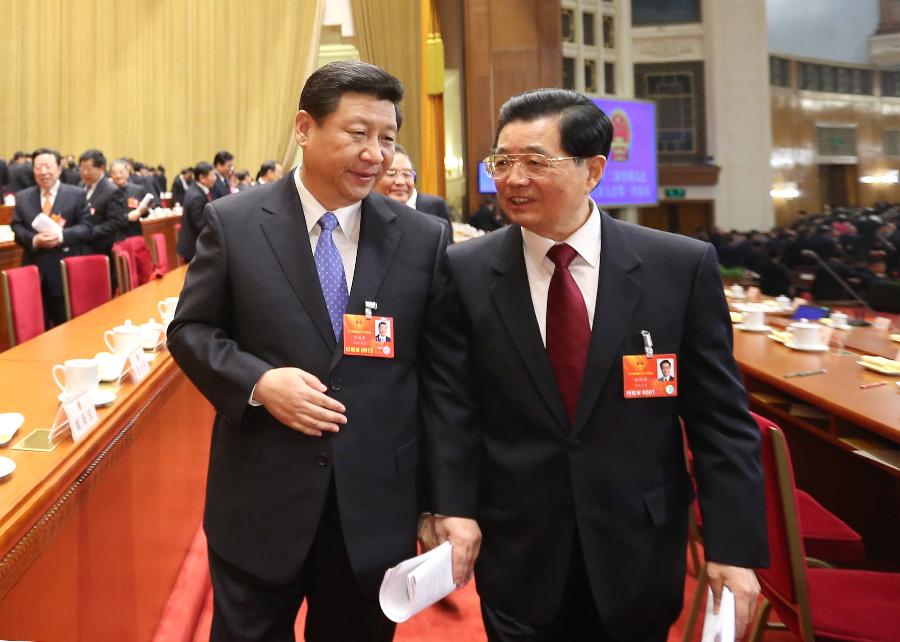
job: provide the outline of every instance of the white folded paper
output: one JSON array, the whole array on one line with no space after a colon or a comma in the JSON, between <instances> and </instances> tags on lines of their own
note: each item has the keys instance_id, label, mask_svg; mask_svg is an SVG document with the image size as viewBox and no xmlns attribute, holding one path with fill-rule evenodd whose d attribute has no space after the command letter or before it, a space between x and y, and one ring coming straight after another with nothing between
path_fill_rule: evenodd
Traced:
<instances>
[{"instance_id":1,"label":"white folded paper","mask_svg":"<svg viewBox=\"0 0 900 642\"><path fill-rule=\"evenodd\" d=\"M397 566L387 570L380 589L379 600L383 612L390 620L399 623L404 621L447 596L455 590L452 574L452 549L449 542L446 542L426 553L402 562Z\"/></svg>"},{"instance_id":2,"label":"white folded paper","mask_svg":"<svg viewBox=\"0 0 900 642\"><path fill-rule=\"evenodd\" d=\"M147 208L153 200L154 196L150 193L146 193L139 204L138 209L142 211L146 210Z\"/></svg>"},{"instance_id":3,"label":"white folded paper","mask_svg":"<svg viewBox=\"0 0 900 642\"><path fill-rule=\"evenodd\" d=\"M44 213L40 213L33 219L32 224L33 229L40 233L43 232L47 232L59 235L61 230L61 226Z\"/></svg>"},{"instance_id":4,"label":"white folded paper","mask_svg":"<svg viewBox=\"0 0 900 642\"><path fill-rule=\"evenodd\" d=\"M713 597L712 590L708 588L706 615L702 635L702 642L735 642L735 604L733 594L727 587L723 587L722 598L718 615L713 613Z\"/></svg>"}]
</instances>

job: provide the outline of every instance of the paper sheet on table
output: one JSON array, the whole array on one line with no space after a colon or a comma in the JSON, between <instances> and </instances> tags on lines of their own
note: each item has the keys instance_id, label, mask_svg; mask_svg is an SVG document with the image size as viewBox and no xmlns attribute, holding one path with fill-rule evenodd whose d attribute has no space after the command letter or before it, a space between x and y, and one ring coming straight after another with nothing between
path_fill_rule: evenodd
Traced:
<instances>
[{"instance_id":1,"label":"paper sheet on table","mask_svg":"<svg viewBox=\"0 0 900 642\"><path fill-rule=\"evenodd\" d=\"M712 590L708 589L706 613L702 635L702 642L735 642L735 606L733 594L727 587L723 587L723 591L719 614L715 615L713 611L713 597Z\"/></svg>"},{"instance_id":2,"label":"paper sheet on table","mask_svg":"<svg viewBox=\"0 0 900 642\"><path fill-rule=\"evenodd\" d=\"M456 588L452 578L451 546L449 542L445 542L439 546L426 553L404 561L386 572L380 589L379 600L382 611L390 620L401 623L452 593Z\"/></svg>"},{"instance_id":3,"label":"paper sheet on table","mask_svg":"<svg viewBox=\"0 0 900 642\"><path fill-rule=\"evenodd\" d=\"M54 221L48 216L42 212L37 215L33 220L31 224L34 230L38 232L48 232L58 235L62 227Z\"/></svg>"}]
</instances>

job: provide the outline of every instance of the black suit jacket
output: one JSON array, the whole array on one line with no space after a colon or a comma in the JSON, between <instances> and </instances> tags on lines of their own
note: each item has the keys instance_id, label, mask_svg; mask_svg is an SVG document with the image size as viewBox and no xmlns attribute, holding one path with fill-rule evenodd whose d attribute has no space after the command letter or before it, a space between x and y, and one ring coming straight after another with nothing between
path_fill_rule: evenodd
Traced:
<instances>
[{"instance_id":1,"label":"black suit jacket","mask_svg":"<svg viewBox=\"0 0 900 642\"><path fill-rule=\"evenodd\" d=\"M0 195L6 194L6 186L9 180L9 175L7 163L4 159L0 159Z\"/></svg>"},{"instance_id":2,"label":"black suit jacket","mask_svg":"<svg viewBox=\"0 0 900 642\"><path fill-rule=\"evenodd\" d=\"M349 560L362 588L374 599L385 569L414 553L418 511L417 469L422 428L417 406L444 361L441 334L445 320L446 236L440 224L376 193L363 200L357 260L347 313L364 314L364 301L378 301L378 313L393 317L395 359L343 356L343 343L336 343L322 294L293 173L280 180L206 205L206 220L168 335L168 346L179 365L216 408L204 520L209 545L228 562L265 581L279 583L294 578L302 566L317 530L320 513L333 476ZM329 386L329 394L346 405L349 423L337 434L310 438L279 423L264 408L247 405L259 376L272 367L297 367L313 374Z\"/></svg>"},{"instance_id":3,"label":"black suit jacket","mask_svg":"<svg viewBox=\"0 0 900 642\"><path fill-rule=\"evenodd\" d=\"M180 174L173 180L171 191L174 202L182 204L187 190L182 182ZM187 183L189 188L193 181L192 181Z\"/></svg>"},{"instance_id":4,"label":"black suit jacket","mask_svg":"<svg viewBox=\"0 0 900 642\"><path fill-rule=\"evenodd\" d=\"M109 255L112 245L123 238L128 225L125 193L106 177L101 178L88 201L91 210L92 226L92 232L90 246L93 253Z\"/></svg>"},{"instance_id":5,"label":"black suit jacket","mask_svg":"<svg viewBox=\"0 0 900 642\"><path fill-rule=\"evenodd\" d=\"M214 200L231 194L230 185L226 179L217 173L217 178L211 191Z\"/></svg>"},{"instance_id":6,"label":"black suit jacket","mask_svg":"<svg viewBox=\"0 0 900 642\"><path fill-rule=\"evenodd\" d=\"M559 607L576 532L599 614L611 634L632 637L670 625L682 609L688 510L695 493L686 467L679 418L683 419L695 459L704 524L704 544L708 559L755 568L768 563L758 428L748 413L746 397L731 352L731 328L713 247L694 240L619 222L603 213L601 262L595 315L584 380L574 425L570 425L535 318L524 259L521 227L513 226L455 246L448 253L459 306L458 333L445 341L468 371L457 387L470 389L451 409L435 406L440 464L434 468L435 512L448 515L477 514L484 538L476 568L478 592L493 607L536 624L548 624ZM643 354L642 329L651 332L656 354L678 354L678 398L624 399L622 356Z\"/></svg>"},{"instance_id":7,"label":"black suit jacket","mask_svg":"<svg viewBox=\"0 0 900 642\"><path fill-rule=\"evenodd\" d=\"M190 186L184 198L181 225L176 246L179 255L189 262L194 256L197 239L205 225L203 211L209 200L198 184L194 182Z\"/></svg>"},{"instance_id":8,"label":"black suit jacket","mask_svg":"<svg viewBox=\"0 0 900 642\"><path fill-rule=\"evenodd\" d=\"M126 201L126 214L137 208L144 196L149 193L145 186L128 182L124 188L119 188L124 194ZM140 220L134 221L128 220L124 235L127 237L136 236L142 236L143 232ZM158 206L158 203L154 200L150 207ZM149 215L149 210L141 217L144 218Z\"/></svg>"},{"instance_id":9,"label":"black suit jacket","mask_svg":"<svg viewBox=\"0 0 900 642\"><path fill-rule=\"evenodd\" d=\"M92 222L84 190L80 188L61 183L52 208L52 213L61 215L67 222L63 228L63 243L60 247L45 249L35 249L32 244L36 233L31 224L35 217L42 212L39 187L28 188L17 194L17 201L11 226L14 232L16 243L23 248L22 265L36 265L40 271L43 293L47 296L63 296L60 262L63 258L90 253L89 246Z\"/></svg>"},{"instance_id":10,"label":"black suit jacket","mask_svg":"<svg viewBox=\"0 0 900 642\"><path fill-rule=\"evenodd\" d=\"M8 188L10 192L15 193L36 185L32 165L30 162L25 164L14 164L9 167L9 179Z\"/></svg>"},{"instance_id":11,"label":"black suit jacket","mask_svg":"<svg viewBox=\"0 0 900 642\"><path fill-rule=\"evenodd\" d=\"M429 214L438 218L444 224L448 231L451 245L453 242L453 233L451 220L448 206L445 200L437 196L417 192L416 197L415 210Z\"/></svg>"}]
</instances>

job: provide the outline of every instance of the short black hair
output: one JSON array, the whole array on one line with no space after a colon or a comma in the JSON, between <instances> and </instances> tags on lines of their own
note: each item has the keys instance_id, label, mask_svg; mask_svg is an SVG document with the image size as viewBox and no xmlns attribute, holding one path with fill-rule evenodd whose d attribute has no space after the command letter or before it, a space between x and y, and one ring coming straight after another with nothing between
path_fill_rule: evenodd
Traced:
<instances>
[{"instance_id":1,"label":"short black hair","mask_svg":"<svg viewBox=\"0 0 900 642\"><path fill-rule=\"evenodd\" d=\"M219 150L215 155L213 161L213 165L217 166L225 163L234 159L234 155L226 150Z\"/></svg>"},{"instance_id":2,"label":"short black hair","mask_svg":"<svg viewBox=\"0 0 900 642\"><path fill-rule=\"evenodd\" d=\"M192 173L194 172L194 168L192 167L186 167L181 170L180 174Z\"/></svg>"},{"instance_id":3,"label":"short black hair","mask_svg":"<svg viewBox=\"0 0 900 642\"><path fill-rule=\"evenodd\" d=\"M39 155L49 154L54 156L58 165L62 165L61 164L62 155L57 150L49 148L42 147L33 151L31 155L32 164Z\"/></svg>"},{"instance_id":4,"label":"short black hair","mask_svg":"<svg viewBox=\"0 0 900 642\"><path fill-rule=\"evenodd\" d=\"M236 172L236 177L238 181L242 181L249 177L249 171L245 169Z\"/></svg>"},{"instance_id":5,"label":"short black hair","mask_svg":"<svg viewBox=\"0 0 900 642\"><path fill-rule=\"evenodd\" d=\"M611 122L608 117L591 99L576 91L554 88L544 88L528 91L511 97L501 106L494 143L495 148L500 133L505 126L514 121L531 121L550 116L559 116L560 141L563 149L569 156L590 157L598 155L609 156L613 131Z\"/></svg>"},{"instance_id":6,"label":"short black hair","mask_svg":"<svg viewBox=\"0 0 900 642\"><path fill-rule=\"evenodd\" d=\"M105 167L107 162L105 157L100 150L92 148L84 151L79 158L79 163L89 160L95 168L101 168Z\"/></svg>"},{"instance_id":7,"label":"short black hair","mask_svg":"<svg viewBox=\"0 0 900 642\"><path fill-rule=\"evenodd\" d=\"M344 93L358 93L373 96L380 100L388 100L394 104L398 131L402 123L402 116L399 104L403 97L404 91L401 81L380 67L359 61L334 61L316 70L307 80L302 90L299 103L299 109L308 112L317 123L336 110L340 99Z\"/></svg>"},{"instance_id":8,"label":"short black hair","mask_svg":"<svg viewBox=\"0 0 900 642\"><path fill-rule=\"evenodd\" d=\"M200 178L206 176L214 171L214 167L209 163L205 161L200 161L193 169L194 174L195 178Z\"/></svg>"},{"instance_id":9,"label":"short black hair","mask_svg":"<svg viewBox=\"0 0 900 642\"><path fill-rule=\"evenodd\" d=\"M29 155L25 152L20 150L16 150L18 151L15 151L12 157L11 162L14 162L20 160L18 159L29 157Z\"/></svg>"},{"instance_id":10,"label":"short black hair","mask_svg":"<svg viewBox=\"0 0 900 642\"><path fill-rule=\"evenodd\" d=\"M411 156L401 144L397 143L394 145L395 154L401 154L405 156L409 159L412 169L415 170L415 165Z\"/></svg>"},{"instance_id":11,"label":"short black hair","mask_svg":"<svg viewBox=\"0 0 900 642\"><path fill-rule=\"evenodd\" d=\"M379 327L383 326L387 327L387 322L382 320L383 321L379 321L377 325Z\"/></svg>"},{"instance_id":12,"label":"short black hair","mask_svg":"<svg viewBox=\"0 0 900 642\"><path fill-rule=\"evenodd\" d=\"M671 366L671 361L667 359L662 359L664 360L660 361L660 367L665 364Z\"/></svg>"}]
</instances>

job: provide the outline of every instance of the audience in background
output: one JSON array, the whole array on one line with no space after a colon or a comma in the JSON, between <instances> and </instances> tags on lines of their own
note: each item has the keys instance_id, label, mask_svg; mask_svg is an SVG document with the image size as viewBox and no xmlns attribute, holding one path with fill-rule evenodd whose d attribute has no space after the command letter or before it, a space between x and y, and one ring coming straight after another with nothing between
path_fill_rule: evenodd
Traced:
<instances>
[{"instance_id":1,"label":"audience in background","mask_svg":"<svg viewBox=\"0 0 900 642\"><path fill-rule=\"evenodd\" d=\"M193 180L193 167L187 167L182 169L178 176L174 179L171 190L172 194L172 198L175 203L182 204L186 193Z\"/></svg>"},{"instance_id":2,"label":"audience in background","mask_svg":"<svg viewBox=\"0 0 900 642\"><path fill-rule=\"evenodd\" d=\"M16 151L9 165L9 177L6 190L10 193L16 194L20 191L36 185L34 174L32 168L32 159L28 154L22 151Z\"/></svg>"},{"instance_id":3,"label":"audience in background","mask_svg":"<svg viewBox=\"0 0 900 642\"><path fill-rule=\"evenodd\" d=\"M144 186L129 182L131 172L129 162L123 158L110 162L110 178L113 182L123 193L126 200L126 204L128 225L125 229L125 236L143 236L140 220L148 215L151 208L155 206L154 200L144 204L143 198L149 193Z\"/></svg>"},{"instance_id":4,"label":"audience in background","mask_svg":"<svg viewBox=\"0 0 900 642\"><path fill-rule=\"evenodd\" d=\"M113 244L123 238L128 224L125 195L106 175L106 158L100 150L88 149L79 157L79 170L91 214L91 237L89 245L90 253L106 255L110 260L111 282L115 285L115 264L111 252Z\"/></svg>"},{"instance_id":5,"label":"audience in background","mask_svg":"<svg viewBox=\"0 0 900 642\"><path fill-rule=\"evenodd\" d=\"M237 172L236 171L234 185L238 191L242 191L250 187L254 184L251 178L249 170L244 169Z\"/></svg>"},{"instance_id":6,"label":"audience in background","mask_svg":"<svg viewBox=\"0 0 900 642\"><path fill-rule=\"evenodd\" d=\"M256 183L260 185L280 180L283 176L283 168L281 164L274 160L270 159L262 163L262 164L256 176Z\"/></svg>"},{"instance_id":7,"label":"audience in background","mask_svg":"<svg viewBox=\"0 0 900 642\"><path fill-rule=\"evenodd\" d=\"M177 241L177 253L188 262L193 258L197 239L205 224L203 213L205 206L214 199L212 192L217 180L217 175L212 165L206 162L200 162L194 169L195 179L185 195L183 206L182 222Z\"/></svg>"},{"instance_id":8,"label":"audience in background","mask_svg":"<svg viewBox=\"0 0 900 642\"><path fill-rule=\"evenodd\" d=\"M744 268L759 275L761 292L768 295L798 295L807 292L817 301L846 300L852 298L839 282L803 251L811 250L864 299L873 285L892 281L900 285L900 229L900 205L880 203L871 208L828 208L821 214L804 214L789 227L776 227L769 231L729 232L698 230L697 236L707 238L717 248L720 264L725 268ZM801 280L800 274L813 274L812 282Z\"/></svg>"}]
</instances>

